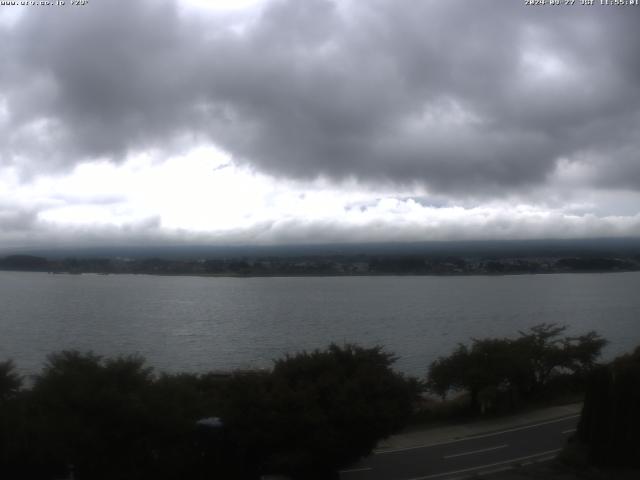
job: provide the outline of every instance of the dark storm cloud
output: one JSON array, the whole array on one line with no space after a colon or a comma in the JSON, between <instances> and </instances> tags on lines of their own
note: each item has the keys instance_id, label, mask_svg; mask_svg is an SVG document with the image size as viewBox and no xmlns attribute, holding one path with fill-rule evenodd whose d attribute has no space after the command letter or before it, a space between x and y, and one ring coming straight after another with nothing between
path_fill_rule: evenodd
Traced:
<instances>
[{"instance_id":1,"label":"dark storm cloud","mask_svg":"<svg viewBox=\"0 0 640 480\"><path fill-rule=\"evenodd\" d=\"M166 138L190 127L185 112L190 106L195 69L188 52L195 39L189 37L188 25L180 21L174 8L167 2L121 2L98 3L95 7L80 9L62 9L29 11L15 28L6 34L12 41L11 49L4 53L10 67L4 76L12 129L4 156L15 161L34 161L36 169L81 161L93 157L120 158L132 148L156 145L162 148Z\"/></svg>"},{"instance_id":2,"label":"dark storm cloud","mask_svg":"<svg viewBox=\"0 0 640 480\"><path fill-rule=\"evenodd\" d=\"M576 162L589 157L593 183L615 188L640 188L637 130L640 113L639 7L527 7L515 1L436 1L380 0L349 2L279 0L267 4L256 18L240 26L233 16L201 17L184 14L170 1L98 2L85 9L35 9L1 35L2 85L5 94L1 152L3 162L17 165L24 171L58 168L100 156L116 162L135 149L178 149L208 139L229 151L236 160L273 174L309 178L320 175L400 182L420 182L440 192L494 192L547 181L560 159Z\"/></svg>"}]
</instances>

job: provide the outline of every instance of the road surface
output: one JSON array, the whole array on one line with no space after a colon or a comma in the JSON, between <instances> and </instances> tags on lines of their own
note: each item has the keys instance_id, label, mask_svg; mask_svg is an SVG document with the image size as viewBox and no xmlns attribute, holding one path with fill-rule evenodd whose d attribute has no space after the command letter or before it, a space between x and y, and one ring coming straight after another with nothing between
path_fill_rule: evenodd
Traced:
<instances>
[{"instance_id":1,"label":"road surface","mask_svg":"<svg viewBox=\"0 0 640 480\"><path fill-rule=\"evenodd\" d=\"M466 477L476 474L502 470L511 466L529 462L546 460L555 457L565 443L570 434L574 432L580 415L571 415L564 417L490 433L482 434L458 440L386 451L376 453L348 469L340 472L341 480L447 480Z\"/></svg>"}]
</instances>

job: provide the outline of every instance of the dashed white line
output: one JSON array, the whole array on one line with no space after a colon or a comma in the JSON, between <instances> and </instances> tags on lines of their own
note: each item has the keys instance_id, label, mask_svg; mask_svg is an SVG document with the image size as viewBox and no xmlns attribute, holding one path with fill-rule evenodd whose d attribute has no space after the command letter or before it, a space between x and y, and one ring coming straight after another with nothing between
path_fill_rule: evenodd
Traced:
<instances>
[{"instance_id":1,"label":"dashed white line","mask_svg":"<svg viewBox=\"0 0 640 480\"><path fill-rule=\"evenodd\" d=\"M504 434L507 433L533 428L549 424L557 423L580 417L580 414L576 414L552 420L524 426L512 428L496 432L484 434L467 436L467 437L457 439L444 442L439 442L419 445L417 446L405 447L380 451L380 450L373 451L375 455L387 454L424 448L455 443Z\"/></svg>"},{"instance_id":2,"label":"dashed white line","mask_svg":"<svg viewBox=\"0 0 640 480\"><path fill-rule=\"evenodd\" d=\"M352 473L366 471L372 470L372 468L370 467L362 467L360 468L356 468L350 469L342 470L341 469L339 473L343 474L344 473Z\"/></svg>"},{"instance_id":3,"label":"dashed white line","mask_svg":"<svg viewBox=\"0 0 640 480\"><path fill-rule=\"evenodd\" d=\"M425 480L459 474L487 469L501 465L512 464L539 457L542 457L554 455L562 449L555 449L526 456L514 458L512 459L474 467L453 471L412 478L406 480Z\"/></svg>"},{"instance_id":4,"label":"dashed white line","mask_svg":"<svg viewBox=\"0 0 640 480\"><path fill-rule=\"evenodd\" d=\"M560 433L564 434L567 434L575 432L578 429L574 428L572 429L565 430Z\"/></svg>"},{"instance_id":5,"label":"dashed white line","mask_svg":"<svg viewBox=\"0 0 640 480\"><path fill-rule=\"evenodd\" d=\"M446 459L452 458L469 455L480 453L497 450L500 449L505 448L509 445L506 444L497 446L493 447L490 447L482 449L454 454L444 456L443 458Z\"/></svg>"}]
</instances>

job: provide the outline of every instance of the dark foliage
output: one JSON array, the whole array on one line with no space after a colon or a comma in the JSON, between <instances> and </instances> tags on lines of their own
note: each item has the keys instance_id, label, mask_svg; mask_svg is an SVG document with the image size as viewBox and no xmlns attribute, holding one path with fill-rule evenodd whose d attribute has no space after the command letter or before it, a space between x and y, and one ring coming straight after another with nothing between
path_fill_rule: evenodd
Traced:
<instances>
[{"instance_id":1,"label":"dark foliage","mask_svg":"<svg viewBox=\"0 0 640 480\"><path fill-rule=\"evenodd\" d=\"M590 462L599 466L640 468L640 346L632 354L621 356L609 365L598 368L589 375L587 391L577 434L579 441L587 446L587 452Z\"/></svg>"},{"instance_id":2,"label":"dark foliage","mask_svg":"<svg viewBox=\"0 0 640 480\"><path fill-rule=\"evenodd\" d=\"M528 250L502 250L498 252L488 249L489 256L471 252L463 257L457 256L466 250L454 249L449 252L457 255L445 255L446 251L414 253L394 245L375 253L361 246L321 253L303 249L296 255L280 252L273 255L239 255L239 251L228 251L229 255L216 254L213 258L208 258L203 252L150 258L139 253L130 258L123 250L119 256L99 258L92 255L88 257L46 258L29 255L13 255L0 259L0 270L44 271L52 273L98 273L102 274L139 273L159 275L220 275L224 276L339 275L477 275L496 274L501 275L560 272L609 271L634 271L640 269L640 260L627 249L618 250L619 256L596 257L585 252L581 256L564 258L572 250L540 251L541 259ZM151 249L160 254L168 254L162 249ZM96 253L107 254L101 248ZM606 254L615 255L615 250ZM582 253L578 248L574 253Z\"/></svg>"},{"instance_id":3,"label":"dark foliage","mask_svg":"<svg viewBox=\"0 0 640 480\"><path fill-rule=\"evenodd\" d=\"M46 270L48 266L48 262L45 258L29 255L11 255L0 260L0 269L23 271L39 271Z\"/></svg>"},{"instance_id":4,"label":"dark foliage","mask_svg":"<svg viewBox=\"0 0 640 480\"><path fill-rule=\"evenodd\" d=\"M36 379L32 389L24 398L28 423L23 431L16 433L24 435L23 444L26 448L16 453L17 469L24 469L35 477L51 472L65 472L71 464L78 478L135 478L152 463L152 449L156 425L146 401L151 383L151 373L140 358L122 358L105 361L94 355L75 352L62 352L50 356L42 372Z\"/></svg>"},{"instance_id":5,"label":"dark foliage","mask_svg":"<svg viewBox=\"0 0 640 480\"><path fill-rule=\"evenodd\" d=\"M139 356L105 359L94 354L65 351L51 355L30 389L20 390L21 382L10 362L0 363L0 478L51 479L66 477L72 472L77 480L189 479L222 478L255 479L265 472L286 473L298 478L331 478L337 469L371 451L377 441L399 429L410 416L418 384L392 371L393 356L377 348L332 345L327 350L301 353L276 361L272 371L197 375L189 374L155 375ZM218 417L223 421L217 426L197 424L198 419Z\"/></svg>"},{"instance_id":6,"label":"dark foliage","mask_svg":"<svg viewBox=\"0 0 640 480\"><path fill-rule=\"evenodd\" d=\"M530 399L543 394L549 387L551 381L559 376L567 376L571 378L571 385L579 385L594 367L602 349L607 342L593 331L579 337L560 337L567 327L551 324L540 324L525 332L520 332L520 337L515 339L473 339L470 346L460 344L450 356L440 358L431 364L428 374L428 388L433 392L443 397L452 391L465 391L469 393L471 411L480 411L494 407L500 398L504 398L512 409L520 398Z\"/></svg>"},{"instance_id":7,"label":"dark foliage","mask_svg":"<svg viewBox=\"0 0 640 480\"><path fill-rule=\"evenodd\" d=\"M395 359L380 348L367 349L349 345L342 347L333 344L328 350L290 356L276 362L271 378L271 395L272 431L277 432L272 441L273 454L269 461L274 471L283 471L301 478L309 478L313 473L342 467L369 453L379 440L399 430L408 420L418 393L417 383L405 379L390 368Z\"/></svg>"},{"instance_id":8,"label":"dark foliage","mask_svg":"<svg viewBox=\"0 0 640 480\"><path fill-rule=\"evenodd\" d=\"M556 266L560 269L582 272L583 271L608 271L633 270L637 267L635 264L626 259L589 257L585 257L583 258L564 258L557 261Z\"/></svg>"},{"instance_id":9,"label":"dark foliage","mask_svg":"<svg viewBox=\"0 0 640 480\"><path fill-rule=\"evenodd\" d=\"M13 361L9 360L8 361L0 362L0 403L5 402L15 396L19 391L22 385L22 378L16 373Z\"/></svg>"}]
</instances>

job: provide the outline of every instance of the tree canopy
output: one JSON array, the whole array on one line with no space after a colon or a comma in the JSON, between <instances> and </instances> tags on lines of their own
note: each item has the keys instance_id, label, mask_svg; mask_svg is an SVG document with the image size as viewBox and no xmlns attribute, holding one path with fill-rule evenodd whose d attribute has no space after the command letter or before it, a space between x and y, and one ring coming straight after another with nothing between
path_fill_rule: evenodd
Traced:
<instances>
[{"instance_id":1,"label":"tree canopy","mask_svg":"<svg viewBox=\"0 0 640 480\"><path fill-rule=\"evenodd\" d=\"M640 468L640 409L640 345L633 353L621 356L609 364L596 369L590 373L588 381L584 405L577 432L578 441L585 446L590 463L600 466L611 467L625 467Z\"/></svg>"},{"instance_id":2,"label":"tree canopy","mask_svg":"<svg viewBox=\"0 0 640 480\"><path fill-rule=\"evenodd\" d=\"M481 410L497 392L506 392L512 406L518 397L532 397L544 390L554 376L566 374L582 378L593 369L606 341L593 331L577 337L561 336L568 327L544 323L532 327L527 331L521 331L516 339L503 338L473 339L470 345L461 344L448 356L439 358L429 366L427 385L430 391L443 397L453 391L465 391L469 393L471 410Z\"/></svg>"},{"instance_id":3,"label":"tree canopy","mask_svg":"<svg viewBox=\"0 0 640 480\"><path fill-rule=\"evenodd\" d=\"M0 402L3 402L15 396L19 391L22 385L22 379L15 369L15 365L12 360L8 360L0 363Z\"/></svg>"},{"instance_id":4,"label":"tree canopy","mask_svg":"<svg viewBox=\"0 0 640 480\"><path fill-rule=\"evenodd\" d=\"M336 470L369 453L378 441L402 427L410 415L418 392L417 381L405 378L391 369L395 358L380 347L366 348L350 345L332 345L326 349L290 355L276 361L270 371L196 374L154 374L141 357L104 358L91 353L64 351L50 355L30 388L23 389L11 361L0 365L0 476L9 478L20 477L46 480L68 476L72 469L77 480L127 479L223 478L254 479L265 473L284 473L296 478L329 478Z\"/></svg>"}]
</instances>

